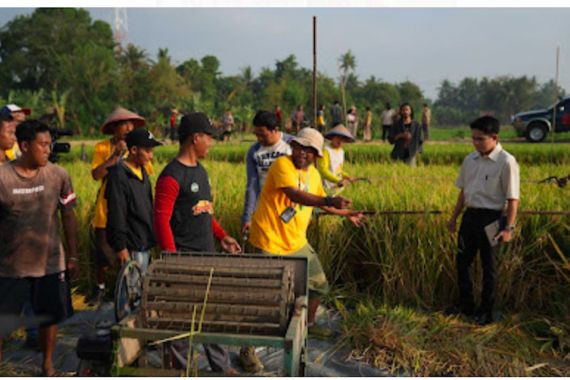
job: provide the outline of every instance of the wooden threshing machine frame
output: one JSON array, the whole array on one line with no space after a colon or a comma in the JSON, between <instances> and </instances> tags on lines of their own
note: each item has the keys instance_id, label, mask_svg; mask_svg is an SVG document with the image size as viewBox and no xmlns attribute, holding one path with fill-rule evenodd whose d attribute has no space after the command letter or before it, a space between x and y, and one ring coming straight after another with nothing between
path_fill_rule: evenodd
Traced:
<instances>
[{"instance_id":1,"label":"wooden threshing machine frame","mask_svg":"<svg viewBox=\"0 0 570 380\"><path fill-rule=\"evenodd\" d=\"M287 318L279 331L258 333L250 331L212 332L204 329L192 337L192 344L203 343L236 346L258 346L284 349L284 375L289 376L303 376L306 357L307 341L308 270L307 258L252 254L233 255L210 253L184 253L182 254L163 254L160 261L169 263L173 267L181 263L194 266L194 262L201 267L213 268L214 274L219 267L220 272L229 267L238 268L242 266L252 268L271 269L280 268L291 276L292 291L294 295L294 302L288 304ZM120 320L112 329L114 349L112 374L116 376L177 376L184 375L184 370L168 368L163 362L161 368L145 366L146 361L145 354L149 343L171 338L190 331L190 329L157 327L142 322L145 317L140 309ZM252 325L258 322L263 325L263 317L254 318ZM145 289L148 289L148 278L145 277ZM141 304L145 305L144 294ZM208 304L204 310L208 312ZM228 302L228 307L233 306ZM147 318L155 320L159 318Z\"/></svg>"}]
</instances>

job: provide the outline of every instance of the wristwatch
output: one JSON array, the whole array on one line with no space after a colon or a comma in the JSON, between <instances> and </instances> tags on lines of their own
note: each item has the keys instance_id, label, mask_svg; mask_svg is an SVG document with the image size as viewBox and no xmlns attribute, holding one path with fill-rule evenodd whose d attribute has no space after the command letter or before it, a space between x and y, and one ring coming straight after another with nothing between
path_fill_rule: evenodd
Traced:
<instances>
[{"instance_id":1,"label":"wristwatch","mask_svg":"<svg viewBox=\"0 0 570 380\"><path fill-rule=\"evenodd\" d=\"M515 225L505 225L504 230L511 232L514 231L515 227Z\"/></svg>"},{"instance_id":2,"label":"wristwatch","mask_svg":"<svg viewBox=\"0 0 570 380\"><path fill-rule=\"evenodd\" d=\"M325 197L324 198L325 206L330 207L332 206L332 197L328 196L327 196Z\"/></svg>"}]
</instances>

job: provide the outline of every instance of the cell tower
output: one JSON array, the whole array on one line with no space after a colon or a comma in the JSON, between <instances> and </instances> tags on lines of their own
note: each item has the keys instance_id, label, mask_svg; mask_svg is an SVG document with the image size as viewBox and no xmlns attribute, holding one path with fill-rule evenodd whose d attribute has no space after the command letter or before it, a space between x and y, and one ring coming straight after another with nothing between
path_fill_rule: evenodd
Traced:
<instances>
[{"instance_id":1,"label":"cell tower","mask_svg":"<svg viewBox=\"0 0 570 380\"><path fill-rule=\"evenodd\" d=\"M114 37L116 45L116 49L121 50L128 42L128 29L127 8L115 8L114 13L115 13L114 28Z\"/></svg>"}]
</instances>

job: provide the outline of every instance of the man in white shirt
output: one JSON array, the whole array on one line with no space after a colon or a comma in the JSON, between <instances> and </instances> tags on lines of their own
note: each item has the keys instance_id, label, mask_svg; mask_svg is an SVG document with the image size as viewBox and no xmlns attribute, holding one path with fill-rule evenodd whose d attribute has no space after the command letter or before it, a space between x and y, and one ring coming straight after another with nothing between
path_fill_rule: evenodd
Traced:
<instances>
[{"instance_id":1,"label":"man in white shirt","mask_svg":"<svg viewBox=\"0 0 570 380\"><path fill-rule=\"evenodd\" d=\"M461 190L452 216L448 223L449 232L454 233L456 229L456 219L466 206L459 231L458 242L458 251L456 260L459 290L459 304L449 309L449 313L460 313L472 315L474 311L472 285L469 270L479 250L483 272L483 286L480 307L474 315L476 321L481 324L493 323L493 309L495 289L495 261L500 245L494 243L509 242L512 238L519 203L520 191L519 167L514 157L503 149L498 141L499 121L492 116L482 116L471 123L473 144L476 150L464 159L456 184ZM503 220L499 224L498 232L490 240L484 228L498 220ZM501 218L506 207L505 218Z\"/></svg>"},{"instance_id":2,"label":"man in white shirt","mask_svg":"<svg viewBox=\"0 0 570 380\"><path fill-rule=\"evenodd\" d=\"M252 215L256 208L259 195L264 184L267 173L272 163L279 157L285 155L291 155L291 149L289 145L292 136L282 133L279 129L279 121L277 115L272 112L262 110L257 112L253 120L254 130L258 142L252 145L247 154L246 163L247 182L245 196L244 210L242 216L242 232L246 234L249 229Z\"/></svg>"},{"instance_id":3,"label":"man in white shirt","mask_svg":"<svg viewBox=\"0 0 570 380\"><path fill-rule=\"evenodd\" d=\"M382 112L381 116L382 122L382 140L386 142L386 140L390 134L393 123L393 122L395 111L391 106L389 102L387 102L385 106L386 106L386 109Z\"/></svg>"}]
</instances>

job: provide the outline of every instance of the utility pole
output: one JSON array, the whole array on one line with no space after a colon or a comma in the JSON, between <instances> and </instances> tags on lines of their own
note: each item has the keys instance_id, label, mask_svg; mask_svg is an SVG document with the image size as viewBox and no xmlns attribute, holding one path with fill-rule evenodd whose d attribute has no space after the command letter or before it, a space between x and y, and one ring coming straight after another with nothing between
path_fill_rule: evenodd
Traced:
<instances>
[{"instance_id":1,"label":"utility pole","mask_svg":"<svg viewBox=\"0 0 570 380\"><path fill-rule=\"evenodd\" d=\"M316 129L317 125L317 112L318 114L317 107L317 38L317 21L316 16L313 16L313 84L312 82L313 88L312 100L313 116L313 125Z\"/></svg>"}]
</instances>

